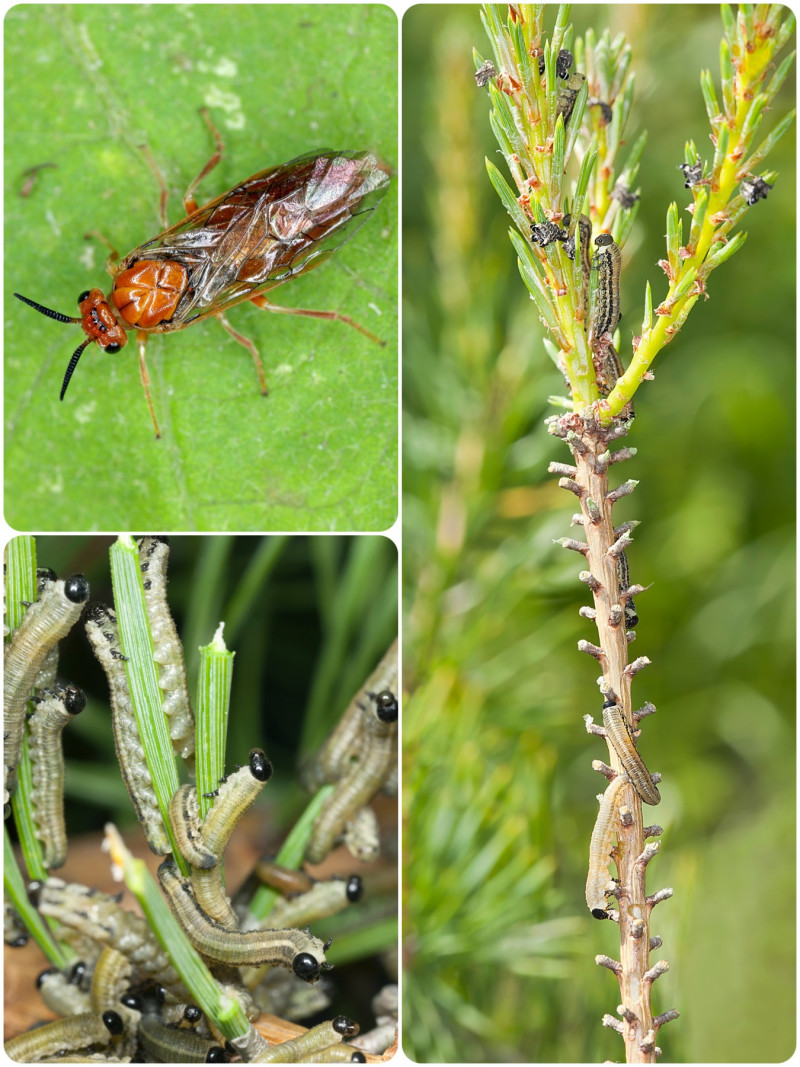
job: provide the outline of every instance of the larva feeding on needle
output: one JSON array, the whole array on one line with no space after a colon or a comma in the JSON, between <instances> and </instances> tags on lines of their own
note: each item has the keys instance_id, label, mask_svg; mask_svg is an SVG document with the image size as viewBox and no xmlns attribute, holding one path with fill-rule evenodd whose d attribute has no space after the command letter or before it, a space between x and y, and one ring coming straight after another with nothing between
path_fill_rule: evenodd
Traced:
<instances>
[{"instance_id":1,"label":"larva feeding on needle","mask_svg":"<svg viewBox=\"0 0 800 1067\"><path fill-rule=\"evenodd\" d=\"M619 830L619 822L618 813L623 789L629 782L627 775L622 774L615 777L600 798L600 807L590 843L589 866L586 888L586 903L594 918L607 920L606 891L609 881L609 864L614 844L614 839Z\"/></svg>"}]
</instances>

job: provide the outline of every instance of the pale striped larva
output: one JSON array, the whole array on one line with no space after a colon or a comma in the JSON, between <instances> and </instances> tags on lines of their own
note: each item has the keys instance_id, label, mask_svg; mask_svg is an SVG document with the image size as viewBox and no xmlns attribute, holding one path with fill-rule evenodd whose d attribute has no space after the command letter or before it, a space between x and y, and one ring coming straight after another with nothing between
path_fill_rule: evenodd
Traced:
<instances>
[{"instance_id":1,"label":"pale striped larva","mask_svg":"<svg viewBox=\"0 0 800 1067\"><path fill-rule=\"evenodd\" d=\"M61 734L65 725L86 706L86 697L81 689L57 685L55 689L45 690L35 699L33 712L29 719L29 748L32 784L31 798L36 835L42 844L44 865L48 869L60 868L66 860L67 842L64 814L64 761Z\"/></svg>"},{"instance_id":2,"label":"pale striped larva","mask_svg":"<svg viewBox=\"0 0 800 1067\"><path fill-rule=\"evenodd\" d=\"M353 815L345 825L343 836L344 843L351 855L363 862L371 862L377 858L380 852L380 831L377 817L370 805L365 805Z\"/></svg>"},{"instance_id":3,"label":"pale striped larva","mask_svg":"<svg viewBox=\"0 0 800 1067\"><path fill-rule=\"evenodd\" d=\"M636 748L632 732L623 714L622 709L610 699L603 704L603 721L607 737L619 758L637 793L644 802L654 806L660 803L660 794Z\"/></svg>"},{"instance_id":4,"label":"pale striped larva","mask_svg":"<svg viewBox=\"0 0 800 1067\"><path fill-rule=\"evenodd\" d=\"M325 947L320 939L299 930L271 930L242 932L228 929L210 918L199 908L189 882L183 880L173 863L166 861L158 868L159 880L175 913L191 942L208 960L238 966L257 966L268 964L291 968L297 976L307 981L315 981L319 976L320 969L325 966Z\"/></svg>"},{"instance_id":5,"label":"pale striped larva","mask_svg":"<svg viewBox=\"0 0 800 1067\"><path fill-rule=\"evenodd\" d=\"M253 804L272 774L272 765L261 749L251 749L248 764L227 777L221 784L213 805L200 827L204 847L218 862L222 859L231 835L241 817ZM210 918L231 929L235 929L239 922L226 894L222 879L222 870L219 863L214 868L192 867L192 889L198 906Z\"/></svg>"},{"instance_id":6,"label":"pale striped larva","mask_svg":"<svg viewBox=\"0 0 800 1067\"><path fill-rule=\"evenodd\" d=\"M208 869L214 867L218 861L217 856L208 850L204 844L200 828L201 824L196 790L194 786L186 784L178 788L170 801L169 812L174 836L181 854L192 867Z\"/></svg>"},{"instance_id":7,"label":"pale striped larva","mask_svg":"<svg viewBox=\"0 0 800 1067\"><path fill-rule=\"evenodd\" d=\"M104 671L108 682L112 715L112 727L121 774L138 819L142 826L151 850L160 856L170 852L172 847L159 810L138 729L129 689L124 656L121 651L115 613L108 607L96 605L88 612L85 622L86 633L95 655Z\"/></svg>"},{"instance_id":8,"label":"pale striped larva","mask_svg":"<svg viewBox=\"0 0 800 1067\"><path fill-rule=\"evenodd\" d=\"M332 1020L311 1028L296 1038L272 1046L256 1058L254 1062L266 1062L295 1063L304 1062L308 1055L318 1052L346 1039L357 1035L359 1031L358 1024L344 1016L338 1016Z\"/></svg>"},{"instance_id":9,"label":"pale striped larva","mask_svg":"<svg viewBox=\"0 0 800 1067\"><path fill-rule=\"evenodd\" d=\"M629 782L628 775L620 774L615 777L600 798L600 806L596 822L591 837L588 875L586 885L586 900L589 910L596 919L608 919L606 903L606 888L609 882L609 864L615 838L618 834L618 814L622 790Z\"/></svg>"},{"instance_id":10,"label":"pale striped larva","mask_svg":"<svg viewBox=\"0 0 800 1067\"><path fill-rule=\"evenodd\" d=\"M215 1054L210 1061L208 1058L211 1050L218 1049L221 1054L222 1049L217 1043L196 1033L192 1030L167 1026L156 1017L145 1015L139 1024L138 1034L143 1050L151 1061L166 1063L198 1063L219 1061Z\"/></svg>"},{"instance_id":11,"label":"pale striped larva","mask_svg":"<svg viewBox=\"0 0 800 1067\"><path fill-rule=\"evenodd\" d=\"M276 901L266 920L274 927L303 927L343 911L352 903L359 901L363 895L363 884L360 876L354 875L347 879L335 879L315 883L307 892L289 899L280 899Z\"/></svg>"},{"instance_id":12,"label":"pale striped larva","mask_svg":"<svg viewBox=\"0 0 800 1067\"><path fill-rule=\"evenodd\" d=\"M342 1062L363 1063L367 1062L367 1058L363 1051L350 1044L340 1043L304 1056L303 1063L329 1063Z\"/></svg>"},{"instance_id":13,"label":"pale striped larva","mask_svg":"<svg viewBox=\"0 0 800 1067\"><path fill-rule=\"evenodd\" d=\"M322 861L342 834L346 826L384 784L397 761L397 719L399 712L397 700L390 689L371 694L362 714L361 742L357 760L351 762L346 772L338 782L335 791L315 822L306 855L309 862L318 863Z\"/></svg>"},{"instance_id":14,"label":"pale striped larva","mask_svg":"<svg viewBox=\"0 0 800 1067\"><path fill-rule=\"evenodd\" d=\"M336 726L323 745L314 762L314 767L306 773L306 788L316 788L325 782L332 783L338 781L347 771L352 760L358 756L365 713L369 713L369 694L386 690L397 692L398 666L398 642L394 641L375 669L352 699Z\"/></svg>"},{"instance_id":15,"label":"pale striped larva","mask_svg":"<svg viewBox=\"0 0 800 1067\"><path fill-rule=\"evenodd\" d=\"M611 234L601 233L595 239L596 252L595 262L598 272L598 278L592 322L592 333L593 343L597 343L606 334L612 335L621 317L620 298L621 253Z\"/></svg>"},{"instance_id":16,"label":"pale striped larva","mask_svg":"<svg viewBox=\"0 0 800 1067\"><path fill-rule=\"evenodd\" d=\"M44 1058L97 1045L107 1045L113 1036L122 1033L122 1019L116 1011L109 1011L100 1016L90 1012L63 1018L26 1032L5 1042L5 1052L12 1059L22 1063L39 1061Z\"/></svg>"},{"instance_id":17,"label":"pale striped larva","mask_svg":"<svg viewBox=\"0 0 800 1067\"><path fill-rule=\"evenodd\" d=\"M89 585L84 576L77 574L65 580L52 580L48 574L37 601L29 607L4 651L4 729L5 802L14 784L14 771L20 757L26 707L33 687L48 656L60 640L67 635L78 619L89 596Z\"/></svg>"},{"instance_id":18,"label":"pale striped larva","mask_svg":"<svg viewBox=\"0 0 800 1067\"><path fill-rule=\"evenodd\" d=\"M39 974L36 981L36 986L45 1005L58 1015L66 1016L84 1013L93 1010L89 993L81 988L80 984L75 981L72 973L66 973L54 968L43 971Z\"/></svg>"},{"instance_id":19,"label":"pale striped larva","mask_svg":"<svg viewBox=\"0 0 800 1067\"><path fill-rule=\"evenodd\" d=\"M133 965L128 957L113 947L106 945L97 960L92 973L90 989L90 1002L92 1011L99 1014L107 1010L116 1010L123 1020L123 1036L116 1049L118 1055L130 1058L136 1053L137 1037L137 1029L141 1019L141 1009L123 1005L123 999L127 993L133 971Z\"/></svg>"},{"instance_id":20,"label":"pale striped larva","mask_svg":"<svg viewBox=\"0 0 800 1067\"><path fill-rule=\"evenodd\" d=\"M167 955L158 942L145 919L122 908L117 898L75 883L66 883L56 878L48 878L39 891L38 907L42 915L48 916L104 945L116 948L131 960L135 976L151 978L162 985L180 1000L187 1001L190 997Z\"/></svg>"},{"instance_id":21,"label":"pale striped larva","mask_svg":"<svg viewBox=\"0 0 800 1067\"><path fill-rule=\"evenodd\" d=\"M190 774L194 775L195 749L195 722L190 699L182 644L169 608L166 595L168 558L170 549L168 539L146 536L139 543L140 567L143 575L144 601L153 642L153 656L158 670L159 684L163 694L161 707L168 718L168 729L174 752L184 760Z\"/></svg>"}]
</instances>

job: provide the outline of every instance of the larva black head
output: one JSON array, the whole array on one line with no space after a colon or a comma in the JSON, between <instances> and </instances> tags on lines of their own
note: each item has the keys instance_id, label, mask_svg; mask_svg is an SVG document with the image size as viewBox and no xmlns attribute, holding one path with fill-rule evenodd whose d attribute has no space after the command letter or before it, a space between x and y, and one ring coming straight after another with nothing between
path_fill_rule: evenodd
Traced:
<instances>
[{"instance_id":1,"label":"larva black head","mask_svg":"<svg viewBox=\"0 0 800 1067\"><path fill-rule=\"evenodd\" d=\"M346 895L349 902L354 903L360 900L363 895L363 883L361 878L357 875L352 875L347 879Z\"/></svg>"},{"instance_id":2,"label":"larva black head","mask_svg":"<svg viewBox=\"0 0 800 1067\"><path fill-rule=\"evenodd\" d=\"M216 1062L229 1062L228 1057L225 1051L221 1046L216 1045L209 1048L205 1058L205 1062L213 1063Z\"/></svg>"},{"instance_id":3,"label":"larva black head","mask_svg":"<svg viewBox=\"0 0 800 1067\"><path fill-rule=\"evenodd\" d=\"M156 1000L159 1006L162 1006L166 1003L167 991L163 985L160 984L156 986L155 994ZM165 861L166 862L160 866L164 867L169 861Z\"/></svg>"},{"instance_id":4,"label":"larva black head","mask_svg":"<svg viewBox=\"0 0 800 1067\"><path fill-rule=\"evenodd\" d=\"M120 1003L127 1008L137 1011L143 1012L144 1008L144 1002L142 998L136 994L131 993L127 993L120 997Z\"/></svg>"},{"instance_id":5,"label":"larva black head","mask_svg":"<svg viewBox=\"0 0 800 1067\"><path fill-rule=\"evenodd\" d=\"M33 880L27 884L27 895L32 905L38 909L42 885L41 881Z\"/></svg>"},{"instance_id":6,"label":"larva black head","mask_svg":"<svg viewBox=\"0 0 800 1067\"><path fill-rule=\"evenodd\" d=\"M262 749L254 749L250 750L249 759L249 765L251 773L256 780L263 782L267 781L272 777L273 769L271 762L266 756Z\"/></svg>"},{"instance_id":7,"label":"larva black head","mask_svg":"<svg viewBox=\"0 0 800 1067\"><path fill-rule=\"evenodd\" d=\"M354 1037L359 1031L359 1025L346 1016L340 1015L333 1019L332 1024L334 1031L339 1034L344 1038Z\"/></svg>"},{"instance_id":8,"label":"larva black head","mask_svg":"<svg viewBox=\"0 0 800 1067\"><path fill-rule=\"evenodd\" d=\"M365 1053L359 1051L355 1051L351 1057L350 1062L367 1063Z\"/></svg>"},{"instance_id":9,"label":"larva black head","mask_svg":"<svg viewBox=\"0 0 800 1067\"><path fill-rule=\"evenodd\" d=\"M36 988L39 990L46 980L46 979L55 974L59 973L56 968L49 968L42 971L36 978Z\"/></svg>"},{"instance_id":10,"label":"larva black head","mask_svg":"<svg viewBox=\"0 0 800 1067\"><path fill-rule=\"evenodd\" d=\"M615 243L612 234L602 233L595 238L595 244L600 248L606 247Z\"/></svg>"},{"instance_id":11,"label":"larva black head","mask_svg":"<svg viewBox=\"0 0 800 1067\"><path fill-rule=\"evenodd\" d=\"M376 706L376 713L378 717L382 722L389 723L397 721L399 713L399 706L396 696L388 688L372 696Z\"/></svg>"},{"instance_id":12,"label":"larva black head","mask_svg":"<svg viewBox=\"0 0 800 1067\"><path fill-rule=\"evenodd\" d=\"M112 1035L117 1035L122 1034L124 1027L123 1021L119 1013L113 1010L107 1010L102 1013L101 1019L108 1030Z\"/></svg>"},{"instance_id":13,"label":"larva black head","mask_svg":"<svg viewBox=\"0 0 800 1067\"><path fill-rule=\"evenodd\" d=\"M304 952L295 956L292 962L292 968L295 974L300 978L308 982L313 982L319 977L320 965L316 958L309 953Z\"/></svg>"},{"instance_id":14,"label":"larva black head","mask_svg":"<svg viewBox=\"0 0 800 1067\"><path fill-rule=\"evenodd\" d=\"M76 604L84 603L88 600L90 592L89 583L83 575L79 574L75 574L65 580L64 593L68 600Z\"/></svg>"},{"instance_id":15,"label":"larva black head","mask_svg":"<svg viewBox=\"0 0 800 1067\"><path fill-rule=\"evenodd\" d=\"M79 960L74 963L71 968L68 977L68 982L79 987L86 973L87 967L85 962Z\"/></svg>"},{"instance_id":16,"label":"larva black head","mask_svg":"<svg viewBox=\"0 0 800 1067\"><path fill-rule=\"evenodd\" d=\"M592 909L591 913L594 918L600 920L608 919L609 917L606 909L596 908Z\"/></svg>"},{"instance_id":17,"label":"larva black head","mask_svg":"<svg viewBox=\"0 0 800 1067\"><path fill-rule=\"evenodd\" d=\"M195 1005L187 1005L184 1010L183 1017L185 1020L191 1024L195 1024L199 1022L202 1017L202 1011Z\"/></svg>"},{"instance_id":18,"label":"larva black head","mask_svg":"<svg viewBox=\"0 0 800 1067\"><path fill-rule=\"evenodd\" d=\"M65 708L70 715L75 715L80 713L86 707L86 695L82 690L74 687L65 687L63 697Z\"/></svg>"}]
</instances>

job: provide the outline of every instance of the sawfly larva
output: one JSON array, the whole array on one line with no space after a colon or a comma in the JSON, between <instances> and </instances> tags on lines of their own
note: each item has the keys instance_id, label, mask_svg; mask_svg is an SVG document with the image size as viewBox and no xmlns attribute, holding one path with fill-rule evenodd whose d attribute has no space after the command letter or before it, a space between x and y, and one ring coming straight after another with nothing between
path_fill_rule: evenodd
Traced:
<instances>
[{"instance_id":1,"label":"sawfly larva","mask_svg":"<svg viewBox=\"0 0 800 1067\"><path fill-rule=\"evenodd\" d=\"M304 871L283 867L272 860L262 859L256 865L253 872L261 882L279 892L285 897L290 897L309 892L315 883L313 878Z\"/></svg>"},{"instance_id":2,"label":"sawfly larva","mask_svg":"<svg viewBox=\"0 0 800 1067\"><path fill-rule=\"evenodd\" d=\"M305 1055L303 1062L310 1063L329 1063L342 1062L365 1063L367 1059L363 1051L349 1044L343 1043L337 1045L333 1045L319 1051Z\"/></svg>"},{"instance_id":3,"label":"sawfly larva","mask_svg":"<svg viewBox=\"0 0 800 1067\"><path fill-rule=\"evenodd\" d=\"M116 615L110 608L96 604L88 613L85 622L85 629L96 658L105 672L109 688L112 717L112 727L121 774L138 819L142 826L151 850L159 856L171 852L171 846L156 799L149 770L140 738L129 689L124 656L121 652Z\"/></svg>"},{"instance_id":4,"label":"sawfly larva","mask_svg":"<svg viewBox=\"0 0 800 1067\"><path fill-rule=\"evenodd\" d=\"M266 920L273 926L282 927L303 927L338 913L359 900L363 894L363 884L360 876L354 875L347 879L334 879L315 883L310 890L292 899L277 899Z\"/></svg>"},{"instance_id":5,"label":"sawfly larva","mask_svg":"<svg viewBox=\"0 0 800 1067\"><path fill-rule=\"evenodd\" d=\"M601 233L595 239L596 252L595 262L598 272L598 278L592 322L592 333L593 343L597 344L603 336L613 334L621 316L620 299L620 287L621 253L611 234Z\"/></svg>"},{"instance_id":6,"label":"sawfly larva","mask_svg":"<svg viewBox=\"0 0 800 1067\"><path fill-rule=\"evenodd\" d=\"M632 732L620 708L611 699L603 703L603 721L607 737L619 758L637 793L644 802L654 806L660 803L660 794L636 748Z\"/></svg>"},{"instance_id":7,"label":"sawfly larva","mask_svg":"<svg viewBox=\"0 0 800 1067\"><path fill-rule=\"evenodd\" d=\"M364 714L369 712L368 703L370 693L385 690L397 691L398 669L398 642L394 641L375 669L353 698L334 729L326 740L311 767L306 771L304 783L308 789L316 789L325 782L332 783L337 781L348 771L351 760L357 757L360 745Z\"/></svg>"},{"instance_id":8,"label":"sawfly larva","mask_svg":"<svg viewBox=\"0 0 800 1067\"><path fill-rule=\"evenodd\" d=\"M271 1046L256 1058L254 1062L302 1063L307 1056L357 1035L359 1031L359 1025L344 1016L338 1016L332 1020L315 1026L296 1038Z\"/></svg>"},{"instance_id":9,"label":"sawfly larva","mask_svg":"<svg viewBox=\"0 0 800 1067\"><path fill-rule=\"evenodd\" d=\"M589 293L591 274L591 245L592 225L590 219L585 215L581 214L578 219L577 226L579 233L579 250L581 266L581 286L580 309L585 332L589 328ZM572 237L567 239L564 246L565 252L572 261L575 255L575 238L574 233ZM566 228L572 229L572 220L571 215L566 215L563 221Z\"/></svg>"},{"instance_id":10,"label":"sawfly larva","mask_svg":"<svg viewBox=\"0 0 800 1067\"><path fill-rule=\"evenodd\" d=\"M378 857L380 850L380 832L377 817L369 805L365 805L345 824L343 840L350 854L363 862L370 862Z\"/></svg>"},{"instance_id":11,"label":"sawfly larva","mask_svg":"<svg viewBox=\"0 0 800 1067\"><path fill-rule=\"evenodd\" d=\"M292 969L297 976L307 981L315 981L325 963L325 949L322 940L299 930L269 930L244 932L228 929L207 916L197 904L190 884L182 879L177 869L168 859L158 869L159 880L176 915L190 940L201 954L215 962L239 966L279 965Z\"/></svg>"},{"instance_id":12,"label":"sawfly larva","mask_svg":"<svg viewBox=\"0 0 800 1067\"><path fill-rule=\"evenodd\" d=\"M14 772L20 757L26 707L36 680L48 655L61 639L66 636L77 621L89 596L89 584L83 575L77 574L65 580L53 580L49 573L43 582L38 600L28 608L4 652L4 732L5 802L14 785Z\"/></svg>"},{"instance_id":13,"label":"sawfly larva","mask_svg":"<svg viewBox=\"0 0 800 1067\"><path fill-rule=\"evenodd\" d=\"M184 760L190 775L194 775L195 749L195 722L190 700L182 645L167 602L167 567L170 549L167 539L146 536L139 543L140 568L143 574L144 600L153 642L153 657L157 667L160 688L162 692L162 708L168 719L168 729L174 753Z\"/></svg>"},{"instance_id":14,"label":"sawfly larva","mask_svg":"<svg viewBox=\"0 0 800 1067\"><path fill-rule=\"evenodd\" d=\"M616 569L620 599L624 599L624 613L626 630L634 629L638 624L639 620L633 597L629 595L624 597L625 592L630 586L630 574L626 554L623 550L616 558Z\"/></svg>"},{"instance_id":15,"label":"sawfly larva","mask_svg":"<svg viewBox=\"0 0 800 1067\"><path fill-rule=\"evenodd\" d=\"M217 856L208 850L204 844L200 828L201 824L196 790L194 786L186 784L178 788L170 802L169 813L175 839L181 854L192 867L207 869L214 867L218 861Z\"/></svg>"},{"instance_id":16,"label":"sawfly larva","mask_svg":"<svg viewBox=\"0 0 800 1067\"><path fill-rule=\"evenodd\" d=\"M19 1062L35 1062L45 1058L97 1045L107 1045L112 1037L122 1033L123 1024L120 1015L114 1011L108 1011L99 1016L90 1012L59 1019L19 1035L4 1043L5 1052L10 1058Z\"/></svg>"},{"instance_id":17,"label":"sawfly larva","mask_svg":"<svg viewBox=\"0 0 800 1067\"><path fill-rule=\"evenodd\" d=\"M316 820L306 853L307 860L312 863L321 862L344 832L345 827L385 783L397 760L397 720L399 709L389 690L384 689L379 693L370 695L367 706L362 709L359 757L349 765L344 775L339 779L334 792Z\"/></svg>"},{"instance_id":18,"label":"sawfly larva","mask_svg":"<svg viewBox=\"0 0 800 1067\"><path fill-rule=\"evenodd\" d=\"M577 97L586 80L586 75L576 71L569 75L564 84L557 87L556 104L556 114L562 116L565 127L569 123Z\"/></svg>"},{"instance_id":19,"label":"sawfly larva","mask_svg":"<svg viewBox=\"0 0 800 1067\"><path fill-rule=\"evenodd\" d=\"M196 1033L192 1030L167 1026L156 1017L146 1015L141 1019L138 1029L138 1035L144 1051L152 1062L173 1063L197 1063L218 1061L216 1054L211 1060L207 1059L213 1049L223 1050L217 1043Z\"/></svg>"},{"instance_id":20,"label":"sawfly larva","mask_svg":"<svg viewBox=\"0 0 800 1067\"><path fill-rule=\"evenodd\" d=\"M191 999L181 980L145 919L122 908L117 898L76 883L66 883L52 876L40 887L38 905L41 913L91 938L102 945L109 945L128 957L137 976L151 978L184 1002Z\"/></svg>"},{"instance_id":21,"label":"sawfly larva","mask_svg":"<svg viewBox=\"0 0 800 1067\"><path fill-rule=\"evenodd\" d=\"M73 687L59 686L54 689L41 691L41 695L34 700L34 710L29 719L29 749L32 783L31 798L36 834L43 847L44 866L49 869L60 868L66 860L67 842L64 813L64 781L65 771L61 734L66 724L86 706L86 697L82 690Z\"/></svg>"},{"instance_id":22,"label":"sawfly larva","mask_svg":"<svg viewBox=\"0 0 800 1067\"><path fill-rule=\"evenodd\" d=\"M198 907L210 918L234 930L238 924L237 917L226 894L222 879L221 860L232 833L241 817L253 804L272 774L272 765L261 749L251 749L248 764L227 777L221 784L213 805L200 826L203 844L210 854L217 857L218 864L214 868L192 867L192 888Z\"/></svg>"},{"instance_id":23,"label":"sawfly larva","mask_svg":"<svg viewBox=\"0 0 800 1067\"><path fill-rule=\"evenodd\" d=\"M620 774L613 779L600 798L600 807L591 838L589 860L589 867L586 885L586 902L594 918L599 919L607 919L606 887L609 881L609 864L614 844L614 839L618 834L618 814L622 790L629 782L628 775Z\"/></svg>"},{"instance_id":24,"label":"sawfly larva","mask_svg":"<svg viewBox=\"0 0 800 1067\"><path fill-rule=\"evenodd\" d=\"M66 1016L84 1013L90 1011L92 1007L89 994L73 981L71 977L58 969L52 968L40 973L36 980L36 986L46 1006L52 1011L59 1015Z\"/></svg>"}]
</instances>

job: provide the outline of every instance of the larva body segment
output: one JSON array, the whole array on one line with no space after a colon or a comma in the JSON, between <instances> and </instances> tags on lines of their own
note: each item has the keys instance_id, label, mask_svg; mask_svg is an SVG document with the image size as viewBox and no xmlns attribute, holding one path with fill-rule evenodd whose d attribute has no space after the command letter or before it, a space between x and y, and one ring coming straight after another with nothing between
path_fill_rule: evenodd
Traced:
<instances>
[{"instance_id":1,"label":"larva body segment","mask_svg":"<svg viewBox=\"0 0 800 1067\"><path fill-rule=\"evenodd\" d=\"M601 233L595 239L596 252L595 263L598 273L598 277L592 321L592 338L595 345L605 334L612 335L621 317L620 296L621 253L611 234Z\"/></svg>"},{"instance_id":2,"label":"larva body segment","mask_svg":"<svg viewBox=\"0 0 800 1067\"><path fill-rule=\"evenodd\" d=\"M591 838L589 860L589 867L586 886L586 903L595 919L608 919L606 903L606 887L609 881L609 864L615 836L618 832L618 811L624 786L630 783L628 777L624 774L615 776L600 799L600 807Z\"/></svg>"},{"instance_id":3,"label":"larva body segment","mask_svg":"<svg viewBox=\"0 0 800 1067\"><path fill-rule=\"evenodd\" d=\"M261 859L254 869L254 873L260 881L281 893L285 897L291 897L308 892L315 884L313 879L305 871L287 868L280 865L271 860Z\"/></svg>"},{"instance_id":4,"label":"larva body segment","mask_svg":"<svg viewBox=\"0 0 800 1067\"><path fill-rule=\"evenodd\" d=\"M41 696L35 699L34 710L29 720L29 748L32 782L31 798L37 838L42 842L44 865L49 869L61 867L66 860L67 842L64 814L64 761L61 734L65 726L85 707L86 697L82 691L71 687L59 686L54 689L41 691Z\"/></svg>"},{"instance_id":5,"label":"larva body segment","mask_svg":"<svg viewBox=\"0 0 800 1067\"><path fill-rule=\"evenodd\" d=\"M143 575L145 605L154 646L154 659L158 670L159 684L163 694L161 707L168 718L168 729L174 753L183 759L190 774L194 776L195 752L195 722L190 700L182 645L168 605L166 591L169 544L164 538L146 537L139 542L140 567Z\"/></svg>"},{"instance_id":6,"label":"larva body segment","mask_svg":"<svg viewBox=\"0 0 800 1067\"><path fill-rule=\"evenodd\" d=\"M366 1062L366 1056L363 1051L350 1044L340 1043L304 1056L303 1062L307 1063Z\"/></svg>"},{"instance_id":7,"label":"larva body segment","mask_svg":"<svg viewBox=\"0 0 800 1067\"><path fill-rule=\"evenodd\" d=\"M607 736L640 798L646 803L654 806L660 803L660 794L636 748L633 736L620 707L610 702L603 705L603 720Z\"/></svg>"},{"instance_id":8,"label":"larva body segment","mask_svg":"<svg viewBox=\"0 0 800 1067\"><path fill-rule=\"evenodd\" d=\"M218 861L217 856L208 850L203 841L197 795L195 787L187 784L180 787L172 797L169 808L171 822L176 842L182 855L192 867L207 869L214 867Z\"/></svg>"},{"instance_id":9,"label":"larva body segment","mask_svg":"<svg viewBox=\"0 0 800 1067\"><path fill-rule=\"evenodd\" d=\"M311 1028L296 1038L270 1047L253 1062L293 1063L304 1062L307 1056L358 1034L359 1028L356 1023L344 1016L338 1016L333 1020Z\"/></svg>"},{"instance_id":10,"label":"larva body segment","mask_svg":"<svg viewBox=\"0 0 800 1067\"><path fill-rule=\"evenodd\" d=\"M34 1062L62 1053L90 1047L94 1045L108 1045L113 1034L108 1024L114 1029L116 1024L113 1020L104 1018L92 1012L88 1012L63 1018L26 1032L6 1042L4 1047L7 1055L18 1062ZM106 1013L114 1017L121 1022L119 1015L114 1012Z\"/></svg>"},{"instance_id":11,"label":"larva body segment","mask_svg":"<svg viewBox=\"0 0 800 1067\"><path fill-rule=\"evenodd\" d=\"M221 1048L217 1043L196 1033L192 1030L167 1026L156 1017L146 1015L141 1020L138 1030L139 1038L145 1052L152 1061L166 1063L205 1063L211 1048Z\"/></svg>"},{"instance_id":12,"label":"larva body segment","mask_svg":"<svg viewBox=\"0 0 800 1067\"><path fill-rule=\"evenodd\" d=\"M308 981L315 981L325 960L325 950L321 940L299 930L238 931L228 929L208 917L197 904L190 884L182 879L176 867L169 861L165 861L158 869L159 880L179 921L194 945L206 958L215 962L239 966L271 964L291 968L298 976Z\"/></svg>"},{"instance_id":13,"label":"larva body segment","mask_svg":"<svg viewBox=\"0 0 800 1067\"><path fill-rule=\"evenodd\" d=\"M189 995L168 957L156 939L145 919L122 908L116 898L76 883L66 883L56 878L50 878L42 885L39 902L40 912L89 937L102 945L108 945L124 954L130 960L135 975L148 977L162 985L179 999L185 1001L190 999Z\"/></svg>"},{"instance_id":14,"label":"larva body segment","mask_svg":"<svg viewBox=\"0 0 800 1067\"><path fill-rule=\"evenodd\" d=\"M39 599L27 609L18 628L4 649L4 725L3 729L4 745L5 789L4 802L8 800L8 794L14 783L14 772L20 757L26 707L33 687L48 656L60 640L67 635L78 619L89 596L89 584L83 576L76 574L65 580L54 580L48 575L41 583Z\"/></svg>"},{"instance_id":15,"label":"larva body segment","mask_svg":"<svg viewBox=\"0 0 800 1067\"><path fill-rule=\"evenodd\" d=\"M149 770L140 738L130 695L124 657L121 651L116 616L110 608L97 604L88 612L85 623L86 633L95 655L104 671L108 682L112 715L112 727L121 774L138 819L142 826L151 850L159 856L171 852L171 846L156 799Z\"/></svg>"},{"instance_id":16,"label":"larva body segment","mask_svg":"<svg viewBox=\"0 0 800 1067\"><path fill-rule=\"evenodd\" d=\"M98 1014L109 1008L118 1009L120 999L128 990L133 970L131 962L127 956L107 944L97 959L92 975L90 990L91 1009Z\"/></svg>"},{"instance_id":17,"label":"larva body segment","mask_svg":"<svg viewBox=\"0 0 800 1067\"><path fill-rule=\"evenodd\" d=\"M311 889L304 893L289 899L280 899L275 902L267 920L271 925L279 927L303 927L338 913L360 899L363 892L361 880L357 875L346 880L338 879L315 883Z\"/></svg>"},{"instance_id":18,"label":"larva body segment","mask_svg":"<svg viewBox=\"0 0 800 1067\"><path fill-rule=\"evenodd\" d=\"M393 696L389 690L382 690L379 694L372 693L362 714L361 744L357 760L353 761L337 784L336 788L328 803L316 820L306 854L308 862L320 863L341 836L346 826L384 784L397 761L397 723L398 707L396 701L383 703L387 696Z\"/></svg>"}]
</instances>

